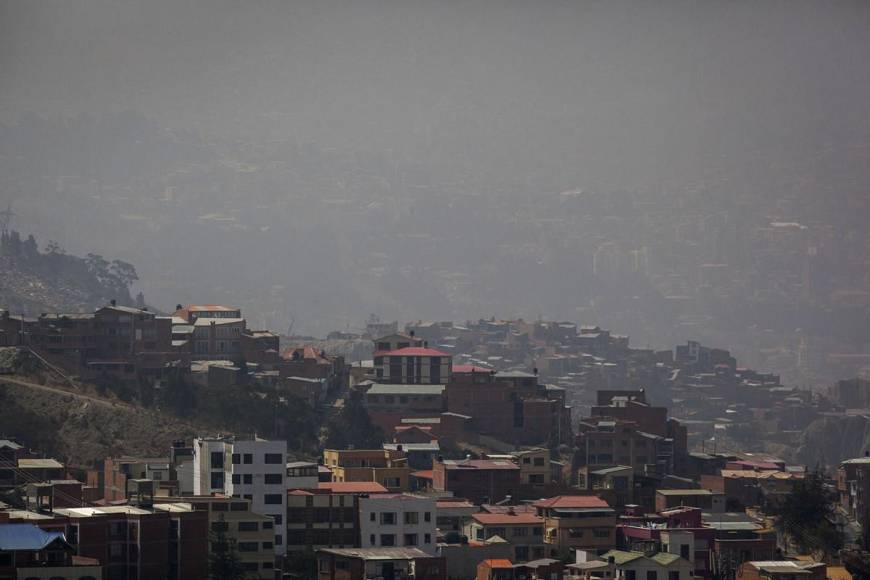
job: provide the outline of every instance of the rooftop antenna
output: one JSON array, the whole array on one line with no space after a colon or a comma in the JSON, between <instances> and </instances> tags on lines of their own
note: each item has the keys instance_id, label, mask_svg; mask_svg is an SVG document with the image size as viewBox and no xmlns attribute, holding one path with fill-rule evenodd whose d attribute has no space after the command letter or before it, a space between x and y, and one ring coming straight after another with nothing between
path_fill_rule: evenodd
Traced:
<instances>
[{"instance_id":1,"label":"rooftop antenna","mask_svg":"<svg viewBox=\"0 0 870 580\"><path fill-rule=\"evenodd\" d=\"M12 218L15 214L11 209L11 204L8 204L6 209L0 212L0 231L4 235L8 233L8 229L11 222Z\"/></svg>"}]
</instances>

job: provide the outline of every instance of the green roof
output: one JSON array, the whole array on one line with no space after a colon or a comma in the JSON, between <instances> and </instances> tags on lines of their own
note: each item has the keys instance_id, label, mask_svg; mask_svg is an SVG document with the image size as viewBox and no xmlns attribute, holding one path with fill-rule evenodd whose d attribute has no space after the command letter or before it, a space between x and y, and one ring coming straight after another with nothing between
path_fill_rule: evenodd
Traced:
<instances>
[{"instance_id":1,"label":"green roof","mask_svg":"<svg viewBox=\"0 0 870 580\"><path fill-rule=\"evenodd\" d=\"M645 556L642 552L616 550L611 550L599 557L603 561L609 561L609 557L613 557L615 565L621 565Z\"/></svg>"},{"instance_id":2,"label":"green roof","mask_svg":"<svg viewBox=\"0 0 870 580\"><path fill-rule=\"evenodd\" d=\"M678 560L680 560L680 556L676 554L664 552L660 552L649 558L664 566L668 566Z\"/></svg>"}]
</instances>

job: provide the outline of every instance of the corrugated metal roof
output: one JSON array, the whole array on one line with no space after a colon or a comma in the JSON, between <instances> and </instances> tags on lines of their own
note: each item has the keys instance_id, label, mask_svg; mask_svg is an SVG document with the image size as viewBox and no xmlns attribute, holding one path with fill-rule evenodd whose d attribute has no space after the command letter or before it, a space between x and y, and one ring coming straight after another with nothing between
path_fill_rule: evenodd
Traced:
<instances>
[{"instance_id":1,"label":"corrugated metal roof","mask_svg":"<svg viewBox=\"0 0 870 580\"><path fill-rule=\"evenodd\" d=\"M404 560L422 558L435 558L418 548L406 547L383 547L381 548L369 548L365 549L359 548L337 549L321 549L317 552L330 554L350 558L358 558L368 560Z\"/></svg>"},{"instance_id":2,"label":"corrugated metal roof","mask_svg":"<svg viewBox=\"0 0 870 580\"><path fill-rule=\"evenodd\" d=\"M16 523L14 524L0 524L0 550L5 551L37 551L43 549L52 543L58 540L66 543L66 538L62 532L51 532L45 531L35 525L26 523Z\"/></svg>"}]
</instances>

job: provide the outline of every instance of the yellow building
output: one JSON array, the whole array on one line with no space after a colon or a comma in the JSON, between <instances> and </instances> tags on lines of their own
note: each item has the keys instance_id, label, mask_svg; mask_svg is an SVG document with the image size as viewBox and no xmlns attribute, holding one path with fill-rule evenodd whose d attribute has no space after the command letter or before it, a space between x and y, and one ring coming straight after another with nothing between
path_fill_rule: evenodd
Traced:
<instances>
[{"instance_id":1,"label":"yellow building","mask_svg":"<svg viewBox=\"0 0 870 580\"><path fill-rule=\"evenodd\" d=\"M357 450L353 449L339 450L328 449L323 452L324 463L332 472L332 479L336 482L377 482L392 492L408 491L410 470L404 452L396 450Z\"/></svg>"}]
</instances>

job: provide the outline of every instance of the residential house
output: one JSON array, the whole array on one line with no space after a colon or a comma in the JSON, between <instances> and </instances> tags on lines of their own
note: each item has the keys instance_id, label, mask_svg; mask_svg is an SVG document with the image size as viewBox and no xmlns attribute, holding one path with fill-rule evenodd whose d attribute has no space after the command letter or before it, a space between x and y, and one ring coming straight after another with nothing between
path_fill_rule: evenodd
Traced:
<instances>
[{"instance_id":1,"label":"residential house","mask_svg":"<svg viewBox=\"0 0 870 580\"><path fill-rule=\"evenodd\" d=\"M519 507L510 507L493 513L484 512L472 514L466 528L466 534L469 539L475 541L485 541L497 536L502 538L513 546L512 559L516 562L523 562L544 558L548 551L544 542L544 518L536 513L535 509L523 509Z\"/></svg>"},{"instance_id":2,"label":"residential house","mask_svg":"<svg viewBox=\"0 0 870 580\"><path fill-rule=\"evenodd\" d=\"M0 578L14 578L44 580L59 578L68 578L78 580L97 580L103 578L103 568L97 560L75 556L75 548L66 538L63 532L55 531L46 531L31 523L3 523L0 519Z\"/></svg>"}]
</instances>

